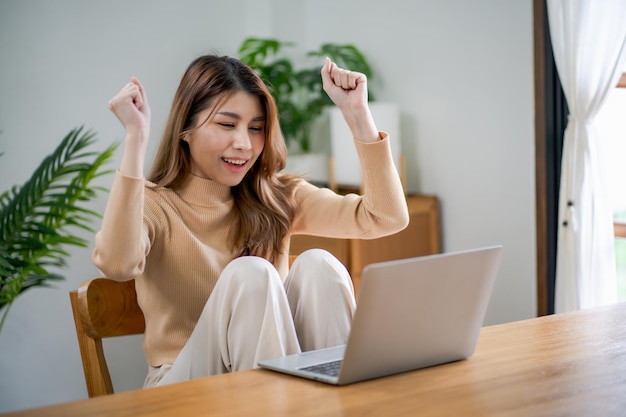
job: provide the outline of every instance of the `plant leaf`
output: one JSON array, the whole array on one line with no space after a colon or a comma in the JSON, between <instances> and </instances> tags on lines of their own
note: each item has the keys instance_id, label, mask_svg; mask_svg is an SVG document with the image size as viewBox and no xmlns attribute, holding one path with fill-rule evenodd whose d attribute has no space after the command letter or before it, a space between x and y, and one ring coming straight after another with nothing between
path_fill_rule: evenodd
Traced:
<instances>
[{"instance_id":1,"label":"plant leaf","mask_svg":"<svg viewBox=\"0 0 626 417\"><path fill-rule=\"evenodd\" d=\"M95 143L96 134L79 127L69 132L52 153L46 156L27 181L20 186L14 186L0 194L0 309L9 307L16 297L28 289L38 286L47 286L48 281L65 279L62 275L51 273L48 268L64 268L69 253L65 248L69 246L86 247L89 242L69 231L74 228L92 232L90 224L99 214L80 205L93 199L100 192L107 190L101 187L90 187L90 181L114 170L103 170L104 165L111 159L118 144L114 143L101 152L87 150Z\"/></svg>"}]
</instances>

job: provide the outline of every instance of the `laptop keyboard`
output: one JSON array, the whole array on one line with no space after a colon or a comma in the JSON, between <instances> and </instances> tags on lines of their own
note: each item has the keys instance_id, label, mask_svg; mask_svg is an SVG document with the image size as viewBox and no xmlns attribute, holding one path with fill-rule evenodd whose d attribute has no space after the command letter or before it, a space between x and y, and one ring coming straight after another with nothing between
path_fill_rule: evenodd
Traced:
<instances>
[{"instance_id":1,"label":"laptop keyboard","mask_svg":"<svg viewBox=\"0 0 626 417\"><path fill-rule=\"evenodd\" d=\"M315 373L332 376L338 376L342 361L341 359L336 361L328 362L300 368L300 370Z\"/></svg>"}]
</instances>

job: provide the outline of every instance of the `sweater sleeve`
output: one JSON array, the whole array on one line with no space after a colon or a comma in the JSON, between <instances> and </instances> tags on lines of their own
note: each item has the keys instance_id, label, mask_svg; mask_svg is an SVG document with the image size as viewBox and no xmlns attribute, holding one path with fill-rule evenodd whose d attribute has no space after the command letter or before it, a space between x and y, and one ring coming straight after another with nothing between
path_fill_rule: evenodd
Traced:
<instances>
[{"instance_id":1,"label":"sweater sleeve","mask_svg":"<svg viewBox=\"0 0 626 417\"><path fill-rule=\"evenodd\" d=\"M97 268L108 278L122 281L133 279L144 271L146 257L150 249L150 240L148 228L144 223L143 211L144 207L145 182L143 179L124 176L118 171L115 176L103 218L101 228L95 235L95 247L92 254L93 261Z\"/></svg>"},{"instance_id":2,"label":"sweater sleeve","mask_svg":"<svg viewBox=\"0 0 626 417\"><path fill-rule=\"evenodd\" d=\"M293 224L292 234L305 234L335 238L352 238L373 239L399 232L408 225L409 215L403 188L397 171L394 165L387 133L381 133L381 140L373 143L354 141L360 162L364 193L360 195L355 194L339 195L326 188L319 188L306 182L302 183L296 192L296 198L299 204Z\"/></svg>"}]
</instances>

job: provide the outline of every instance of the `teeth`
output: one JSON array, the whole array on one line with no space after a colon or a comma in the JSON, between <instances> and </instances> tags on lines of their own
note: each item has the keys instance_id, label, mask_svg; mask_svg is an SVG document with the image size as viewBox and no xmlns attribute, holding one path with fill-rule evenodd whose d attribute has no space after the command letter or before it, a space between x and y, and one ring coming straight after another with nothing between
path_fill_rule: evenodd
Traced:
<instances>
[{"instance_id":1,"label":"teeth","mask_svg":"<svg viewBox=\"0 0 626 417\"><path fill-rule=\"evenodd\" d=\"M225 161L231 164L238 165L240 166L245 164L247 162L244 160L238 160L228 159L224 158Z\"/></svg>"}]
</instances>

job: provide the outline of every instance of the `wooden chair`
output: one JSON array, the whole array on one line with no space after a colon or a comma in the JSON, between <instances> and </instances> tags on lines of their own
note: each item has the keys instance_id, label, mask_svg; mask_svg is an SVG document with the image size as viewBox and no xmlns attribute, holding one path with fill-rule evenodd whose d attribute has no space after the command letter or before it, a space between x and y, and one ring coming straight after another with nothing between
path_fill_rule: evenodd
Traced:
<instances>
[{"instance_id":1,"label":"wooden chair","mask_svg":"<svg viewBox=\"0 0 626 417\"><path fill-rule=\"evenodd\" d=\"M97 278L85 282L76 290L70 291L70 297L78 340L82 360L88 395L92 397L114 393L113 387L102 345L102 338L139 334L143 333L145 329L145 323L143 314L137 303L134 281L119 282L103 278Z\"/></svg>"},{"instance_id":2,"label":"wooden chair","mask_svg":"<svg viewBox=\"0 0 626 417\"><path fill-rule=\"evenodd\" d=\"M83 282L77 290L73 290L69 293L83 366L87 389L89 397L105 395L114 393L111 379L103 349L102 338L141 334L145 331L145 322L143 314L137 302L134 280L119 282L104 278L96 278L91 280ZM289 257L289 265L295 260L296 254Z\"/></svg>"}]
</instances>

